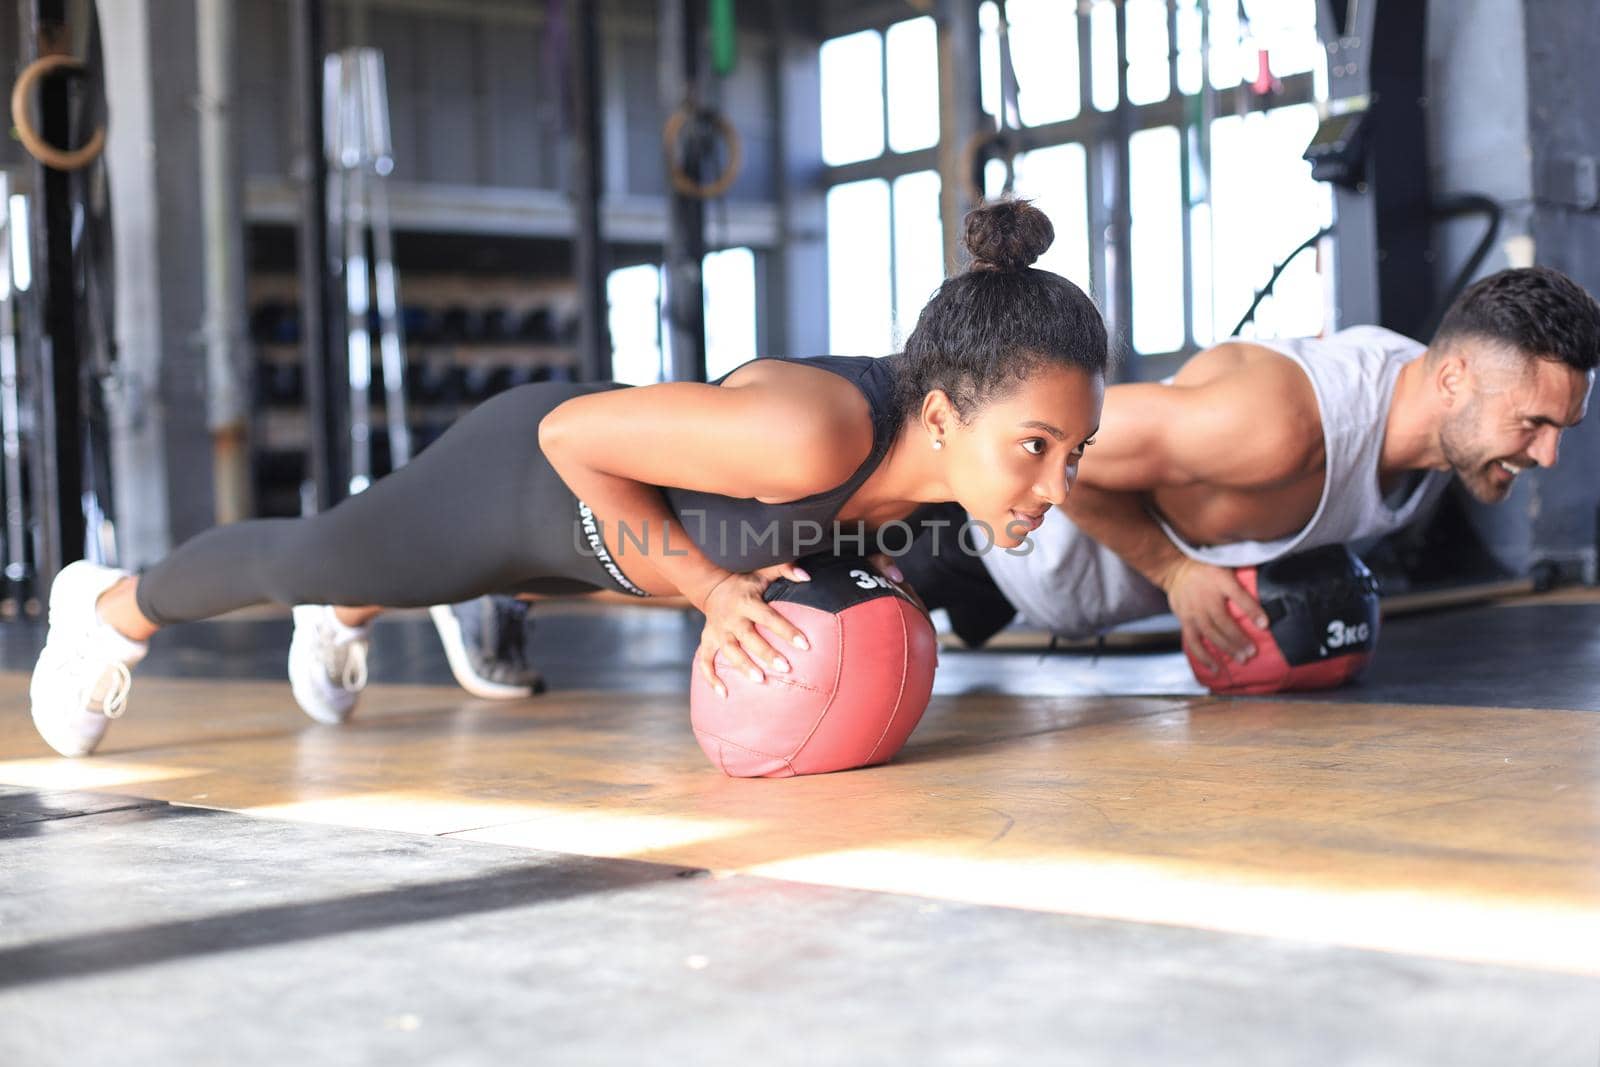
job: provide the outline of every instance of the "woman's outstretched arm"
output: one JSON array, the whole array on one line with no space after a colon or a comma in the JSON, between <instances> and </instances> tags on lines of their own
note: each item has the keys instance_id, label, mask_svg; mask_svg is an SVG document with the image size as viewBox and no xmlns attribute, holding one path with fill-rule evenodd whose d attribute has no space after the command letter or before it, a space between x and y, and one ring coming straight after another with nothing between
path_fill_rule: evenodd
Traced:
<instances>
[{"instance_id":1,"label":"woman's outstretched arm","mask_svg":"<svg viewBox=\"0 0 1600 1067\"><path fill-rule=\"evenodd\" d=\"M850 384L831 375L800 373L738 385L675 383L589 394L566 401L541 420L538 439L546 457L571 490L599 516L639 531L662 532L674 547L671 555L655 552L648 565L708 616L698 665L719 688L710 660L720 648L726 660L758 677L762 666L782 674L787 664L756 630L758 623L781 638L801 645L805 636L760 598L768 582L780 574L798 577L791 564L738 576L716 565L695 547L668 507L661 485L745 498L798 499L844 482L872 449L871 421L864 397Z\"/></svg>"}]
</instances>

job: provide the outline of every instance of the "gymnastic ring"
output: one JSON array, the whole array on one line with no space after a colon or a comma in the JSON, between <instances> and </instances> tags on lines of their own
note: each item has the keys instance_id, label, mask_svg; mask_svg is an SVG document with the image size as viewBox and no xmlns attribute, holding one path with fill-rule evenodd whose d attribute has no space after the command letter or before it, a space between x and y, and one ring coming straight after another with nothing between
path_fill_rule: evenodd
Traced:
<instances>
[{"instance_id":1,"label":"gymnastic ring","mask_svg":"<svg viewBox=\"0 0 1600 1067\"><path fill-rule=\"evenodd\" d=\"M714 199L725 194L738 176L742 167L742 140L733 125L720 112L685 105L671 114L664 124L662 136L670 182L674 190L681 195L701 199ZM691 120L708 122L727 146L727 158L722 172L711 182L699 182L684 171L679 161L679 141Z\"/></svg>"},{"instance_id":2,"label":"gymnastic ring","mask_svg":"<svg viewBox=\"0 0 1600 1067\"><path fill-rule=\"evenodd\" d=\"M963 147L961 159L961 173L965 181L970 202L981 203L986 199L980 167L990 159L1002 159L1008 162L1015 156L1020 147L1009 130L980 130L972 135Z\"/></svg>"},{"instance_id":3,"label":"gymnastic ring","mask_svg":"<svg viewBox=\"0 0 1600 1067\"><path fill-rule=\"evenodd\" d=\"M106 133L104 126L97 128L84 145L76 149L59 149L45 141L33 126L29 113L28 101L36 84L47 76L58 73L82 73L86 65L75 57L60 52L39 57L26 67L15 82L11 97L11 114L18 137L29 154L46 166L59 171L74 171L86 167L99 157L105 147Z\"/></svg>"}]
</instances>

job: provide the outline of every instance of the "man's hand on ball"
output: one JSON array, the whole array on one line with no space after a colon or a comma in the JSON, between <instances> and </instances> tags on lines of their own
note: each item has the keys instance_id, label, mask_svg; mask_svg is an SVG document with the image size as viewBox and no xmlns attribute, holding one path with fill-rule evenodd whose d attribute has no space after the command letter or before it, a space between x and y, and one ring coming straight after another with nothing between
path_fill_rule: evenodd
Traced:
<instances>
[{"instance_id":1,"label":"man's hand on ball","mask_svg":"<svg viewBox=\"0 0 1600 1067\"><path fill-rule=\"evenodd\" d=\"M1230 603L1246 618L1264 630L1269 623L1260 604L1239 581L1234 571L1185 558L1173 567L1164 584L1170 608L1179 621L1184 649L1208 670L1218 669L1213 656L1221 654L1243 664L1256 654L1256 644L1229 610Z\"/></svg>"}]
</instances>

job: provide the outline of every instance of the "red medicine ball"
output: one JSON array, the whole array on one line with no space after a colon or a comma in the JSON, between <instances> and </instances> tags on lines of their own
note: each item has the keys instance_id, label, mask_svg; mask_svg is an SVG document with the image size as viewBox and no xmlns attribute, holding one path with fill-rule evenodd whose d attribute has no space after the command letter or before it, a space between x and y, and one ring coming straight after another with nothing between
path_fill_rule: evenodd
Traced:
<instances>
[{"instance_id":1,"label":"red medicine ball","mask_svg":"<svg viewBox=\"0 0 1600 1067\"><path fill-rule=\"evenodd\" d=\"M804 652L765 630L759 631L792 667L786 675L767 671L765 683L756 683L717 654L716 669L728 691L726 699L717 695L698 668L693 673L690 696L691 720L697 741L711 761L727 775L737 777L783 777L839 771L886 762L898 752L919 721L929 701L937 655L935 631L927 615L860 557L812 556L798 563L812 578L807 582L773 581L763 597L806 635L810 648Z\"/></svg>"},{"instance_id":2,"label":"red medicine ball","mask_svg":"<svg viewBox=\"0 0 1600 1067\"><path fill-rule=\"evenodd\" d=\"M1206 644L1218 667L1211 671L1189 657L1195 677L1214 693L1236 695L1333 688L1353 679L1364 669L1376 649L1381 609L1376 580L1360 559L1343 546L1333 544L1234 572L1242 583L1259 601L1270 623L1266 631L1252 624L1230 603L1228 609L1257 647L1256 655L1241 665Z\"/></svg>"}]
</instances>

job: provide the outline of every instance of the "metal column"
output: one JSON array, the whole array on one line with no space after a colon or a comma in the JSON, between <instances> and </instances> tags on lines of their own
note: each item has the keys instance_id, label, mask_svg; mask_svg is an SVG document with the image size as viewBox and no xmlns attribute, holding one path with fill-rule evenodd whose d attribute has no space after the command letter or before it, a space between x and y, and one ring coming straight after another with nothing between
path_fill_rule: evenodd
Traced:
<instances>
[{"instance_id":1,"label":"metal column","mask_svg":"<svg viewBox=\"0 0 1600 1067\"><path fill-rule=\"evenodd\" d=\"M944 237L945 272L948 277L964 268L962 248L963 218L973 204L968 189L975 183L982 189L981 162L975 175L964 171L967 144L982 130L984 121L979 80L979 0L938 0L935 8L938 39L938 67L940 107L940 138L937 151L938 167L941 180L940 208Z\"/></svg>"},{"instance_id":2,"label":"metal column","mask_svg":"<svg viewBox=\"0 0 1600 1067\"><path fill-rule=\"evenodd\" d=\"M574 266L579 296L579 366L581 379L590 381L609 380L613 375L607 312L606 278L607 270L600 207L603 194L603 155L598 5L586 0L566 0L566 16L571 32L571 61L570 66L573 134L572 181L575 221Z\"/></svg>"},{"instance_id":3,"label":"metal column","mask_svg":"<svg viewBox=\"0 0 1600 1067\"><path fill-rule=\"evenodd\" d=\"M40 420L34 431L39 445L32 450L33 499L39 527L37 569L40 590L46 589L61 566L84 556L83 471L80 356L74 297L71 176L35 161L32 167L35 196L31 205L35 219L29 236L34 270L32 303L41 323L38 366L23 369L24 378L32 377L32 390ZM36 0L21 7L23 64L50 53L67 51L66 0ZM39 87L40 132L46 141L57 146L68 145L71 123L68 90L63 77L45 80Z\"/></svg>"},{"instance_id":4,"label":"metal column","mask_svg":"<svg viewBox=\"0 0 1600 1067\"><path fill-rule=\"evenodd\" d=\"M18 276L28 272L12 262L12 225L16 224L10 213L11 182L6 174L0 174L0 223L0 485L3 489L4 513L4 588L6 601L19 593L27 595L26 583L30 573L27 522L28 511L23 472L23 427L16 308L24 295L17 290Z\"/></svg>"},{"instance_id":5,"label":"metal column","mask_svg":"<svg viewBox=\"0 0 1600 1067\"><path fill-rule=\"evenodd\" d=\"M1109 220L1106 209L1105 177L1102 172L1103 138L1090 135L1084 137L1087 227L1090 265L1089 292L1097 307L1106 309L1110 285L1107 274L1108 259L1106 249ZM1078 65L1081 115L1093 114L1092 44L1090 7L1085 4L1078 7L1077 17Z\"/></svg>"},{"instance_id":6,"label":"metal column","mask_svg":"<svg viewBox=\"0 0 1600 1067\"><path fill-rule=\"evenodd\" d=\"M825 199L820 177L821 143L820 62L816 31L802 26L800 17L786 0L767 0L774 37L772 82L777 128L774 146L780 240L774 248L757 253L761 305L757 318L762 352L798 354L828 352L828 301Z\"/></svg>"},{"instance_id":7,"label":"metal column","mask_svg":"<svg viewBox=\"0 0 1600 1067\"><path fill-rule=\"evenodd\" d=\"M196 9L200 90L201 191L204 228L208 423L213 443L213 471L216 519L220 524L242 520L252 513L252 486L247 435L251 400L248 353L243 327L243 232L237 131L234 121L236 28L234 0L198 0Z\"/></svg>"},{"instance_id":8,"label":"metal column","mask_svg":"<svg viewBox=\"0 0 1600 1067\"><path fill-rule=\"evenodd\" d=\"M333 341L340 333L331 287L328 224L327 172L323 108L324 0L294 0L290 16L298 124L296 175L301 181L299 234L300 304L300 330L304 361L310 445L307 476L310 499L304 501L314 510L326 510L344 496L349 482L349 438L342 416L346 369L338 356L344 345Z\"/></svg>"},{"instance_id":9,"label":"metal column","mask_svg":"<svg viewBox=\"0 0 1600 1067\"><path fill-rule=\"evenodd\" d=\"M1133 269L1131 253L1131 181L1130 140L1133 133L1132 106L1127 97L1127 71L1128 67L1126 11L1124 3L1118 1L1115 5L1117 93L1112 140L1104 148L1111 193L1108 240L1109 290L1105 313L1112 346L1132 352L1133 298Z\"/></svg>"},{"instance_id":10,"label":"metal column","mask_svg":"<svg viewBox=\"0 0 1600 1067\"><path fill-rule=\"evenodd\" d=\"M665 247L665 306L670 380L703 382L706 377L705 329L703 295L703 265L705 245L703 201L669 189L668 235ZM659 45L661 99L667 111L698 98L700 23L698 8L702 0L661 0ZM686 173L693 181L701 181L700 160L692 155L683 161Z\"/></svg>"},{"instance_id":11,"label":"metal column","mask_svg":"<svg viewBox=\"0 0 1600 1067\"><path fill-rule=\"evenodd\" d=\"M1336 231L1337 328L1360 323L1379 324L1412 337L1426 332L1434 306L1426 121L1426 4L1405 0L1319 0L1318 27L1329 53L1329 109L1333 115L1361 115L1366 126L1362 170L1357 181L1335 187Z\"/></svg>"}]
</instances>

